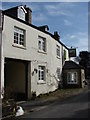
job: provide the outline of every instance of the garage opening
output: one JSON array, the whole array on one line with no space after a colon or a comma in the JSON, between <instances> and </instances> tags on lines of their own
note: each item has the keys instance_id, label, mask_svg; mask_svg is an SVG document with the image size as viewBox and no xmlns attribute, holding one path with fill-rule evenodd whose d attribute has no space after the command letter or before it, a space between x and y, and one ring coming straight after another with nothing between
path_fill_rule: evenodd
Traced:
<instances>
[{"instance_id":1,"label":"garage opening","mask_svg":"<svg viewBox=\"0 0 90 120\"><path fill-rule=\"evenodd\" d=\"M11 99L22 100L26 100L27 98L27 80L28 66L28 62L19 60L9 59L6 58L5 61L5 70L4 68L5 76L5 98Z\"/></svg>"}]
</instances>

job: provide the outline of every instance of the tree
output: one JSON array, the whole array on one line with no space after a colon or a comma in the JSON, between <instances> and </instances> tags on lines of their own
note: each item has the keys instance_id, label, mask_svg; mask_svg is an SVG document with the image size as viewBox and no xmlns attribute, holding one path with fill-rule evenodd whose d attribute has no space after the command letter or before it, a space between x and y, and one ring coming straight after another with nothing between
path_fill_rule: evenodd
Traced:
<instances>
[{"instance_id":1,"label":"tree","mask_svg":"<svg viewBox=\"0 0 90 120\"><path fill-rule=\"evenodd\" d=\"M79 64L84 67L85 73L85 77L86 79L90 78L90 52L86 51L81 51L79 54L80 59Z\"/></svg>"}]
</instances>

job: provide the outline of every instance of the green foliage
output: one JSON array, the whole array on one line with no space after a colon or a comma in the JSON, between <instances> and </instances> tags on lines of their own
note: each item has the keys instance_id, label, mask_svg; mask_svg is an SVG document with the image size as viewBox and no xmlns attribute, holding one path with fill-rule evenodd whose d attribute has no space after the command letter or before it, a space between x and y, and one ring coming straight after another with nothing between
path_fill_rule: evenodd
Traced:
<instances>
[{"instance_id":1,"label":"green foliage","mask_svg":"<svg viewBox=\"0 0 90 120\"><path fill-rule=\"evenodd\" d=\"M66 60L66 50L64 50L64 60Z\"/></svg>"}]
</instances>

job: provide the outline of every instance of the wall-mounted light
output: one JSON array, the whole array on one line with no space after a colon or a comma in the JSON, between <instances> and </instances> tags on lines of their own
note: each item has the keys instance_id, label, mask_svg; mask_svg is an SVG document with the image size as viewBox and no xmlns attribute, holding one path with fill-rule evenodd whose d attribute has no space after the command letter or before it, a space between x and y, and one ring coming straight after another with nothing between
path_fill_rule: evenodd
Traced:
<instances>
[{"instance_id":1,"label":"wall-mounted light","mask_svg":"<svg viewBox=\"0 0 90 120\"><path fill-rule=\"evenodd\" d=\"M34 74L34 70L32 73L32 77Z\"/></svg>"}]
</instances>

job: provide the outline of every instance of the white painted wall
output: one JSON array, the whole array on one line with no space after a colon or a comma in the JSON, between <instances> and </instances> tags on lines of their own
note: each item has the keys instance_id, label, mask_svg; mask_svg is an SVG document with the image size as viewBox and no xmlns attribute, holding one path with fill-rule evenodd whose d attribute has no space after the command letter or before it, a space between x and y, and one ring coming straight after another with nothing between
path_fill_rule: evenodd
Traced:
<instances>
[{"instance_id":1,"label":"white painted wall","mask_svg":"<svg viewBox=\"0 0 90 120\"><path fill-rule=\"evenodd\" d=\"M0 97L1 95L1 30L0 32Z\"/></svg>"},{"instance_id":2,"label":"white painted wall","mask_svg":"<svg viewBox=\"0 0 90 120\"><path fill-rule=\"evenodd\" d=\"M3 87L2 83L1 79L2 80L1 78L2 76L2 11L0 10L0 96L2 99L2 89L1 89ZM1 87L1 86L2 86L2 87Z\"/></svg>"},{"instance_id":3,"label":"white painted wall","mask_svg":"<svg viewBox=\"0 0 90 120\"><path fill-rule=\"evenodd\" d=\"M38 95L42 93L46 93L50 91L53 91L58 88L57 74L56 73L57 67L60 67L62 73L62 55L59 57L61 58L57 58L56 53L56 45L58 44L60 47L60 51L61 53L62 54L61 44L55 40L50 36L49 35L44 33L29 26L19 22L19 21L13 19L7 16L4 16L4 20L3 35L3 57L12 58L18 59L31 61L31 91L36 92L37 96ZM14 26L16 26L20 28L25 30L26 32L26 47L24 48L19 48L13 45L14 38ZM46 67L46 71L47 71L48 68L48 72L46 72L46 78L46 82L44 84L38 83L38 74L34 73L33 77L32 75L32 71L33 73L34 68L38 69L38 65L45 65ZM40 53L38 50L38 36L41 36L46 38L47 50L47 52L45 53ZM2 78L3 82L4 84L4 73ZM68 60L68 55L67 58ZM4 62L3 65L4 67Z\"/></svg>"}]
</instances>

